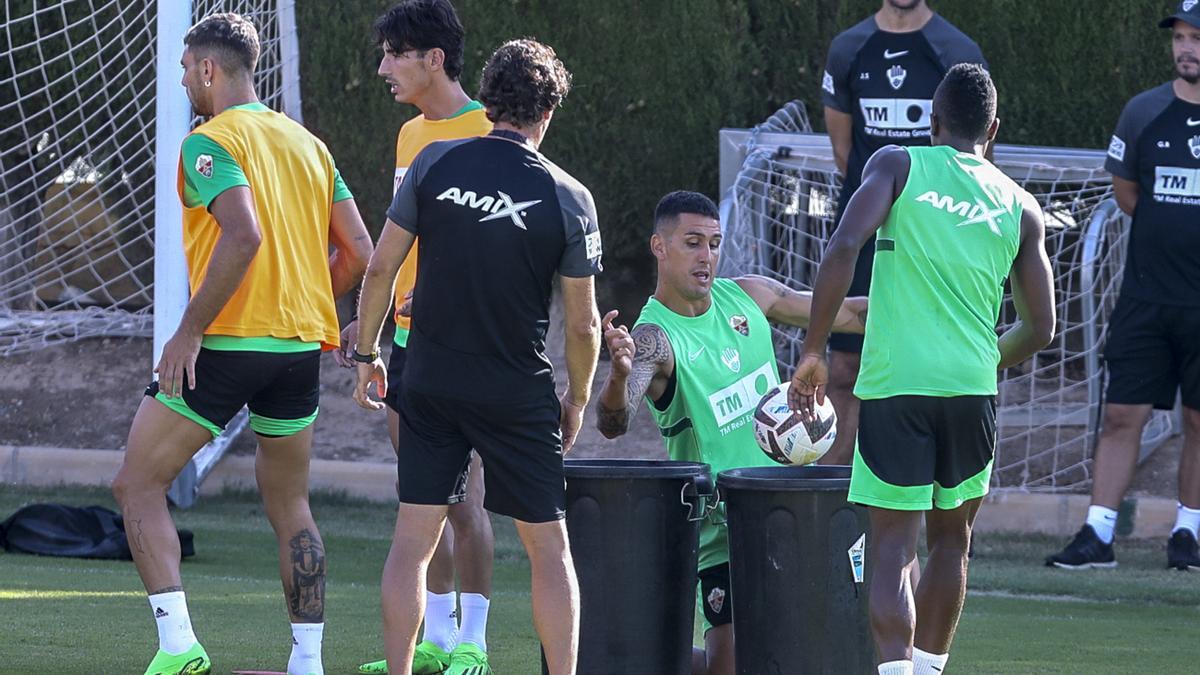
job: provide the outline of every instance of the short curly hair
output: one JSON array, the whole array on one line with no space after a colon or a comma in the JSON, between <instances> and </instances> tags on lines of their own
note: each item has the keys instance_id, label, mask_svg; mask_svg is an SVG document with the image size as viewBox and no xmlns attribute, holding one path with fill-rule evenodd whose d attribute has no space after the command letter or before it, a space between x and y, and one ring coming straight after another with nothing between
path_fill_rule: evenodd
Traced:
<instances>
[{"instance_id":1,"label":"short curly hair","mask_svg":"<svg viewBox=\"0 0 1200 675\"><path fill-rule=\"evenodd\" d=\"M485 105L487 117L494 123L507 123L520 127L532 126L540 121L546 113L552 111L559 106L570 90L572 77L552 48L529 38L508 41L492 53L481 75L478 98Z\"/></svg>"},{"instance_id":2,"label":"short curly hair","mask_svg":"<svg viewBox=\"0 0 1200 675\"><path fill-rule=\"evenodd\" d=\"M235 13L219 13L208 15L186 32L184 40L185 46L191 49L205 51L216 56L220 65L230 71L253 74L260 54L260 43L257 29L251 21L243 16Z\"/></svg>"}]
</instances>

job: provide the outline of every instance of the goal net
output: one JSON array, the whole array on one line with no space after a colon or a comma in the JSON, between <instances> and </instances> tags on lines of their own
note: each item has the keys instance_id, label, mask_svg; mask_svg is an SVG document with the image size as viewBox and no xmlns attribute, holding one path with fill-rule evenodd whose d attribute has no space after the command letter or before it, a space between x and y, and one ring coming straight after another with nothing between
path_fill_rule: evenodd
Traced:
<instances>
[{"instance_id":1,"label":"goal net","mask_svg":"<svg viewBox=\"0 0 1200 675\"><path fill-rule=\"evenodd\" d=\"M993 477L994 487L1057 491L1085 489L1090 483L1090 460L1099 428L1104 382L1102 358L1104 330L1115 304L1124 265L1128 220L1111 199L1111 183L1101 151L1000 145L996 150L996 164L1040 201L1047 226L1046 246L1054 273L1059 325L1054 342L1029 361L1000 373L998 404L999 437ZM828 137L813 133L800 103L792 103L754 130L722 130L721 135L722 217L724 233L720 274L727 276L751 273L773 277L798 288L811 289L822 254L832 232L840 185ZM1143 457L1178 430L1178 419L1171 413L1156 411L1143 436ZM789 373L798 357L802 331L775 327L776 348L782 370ZM999 318L1002 330L1017 320L1009 295Z\"/></svg>"},{"instance_id":2,"label":"goal net","mask_svg":"<svg viewBox=\"0 0 1200 675\"><path fill-rule=\"evenodd\" d=\"M0 173L0 356L35 350L57 342L93 336L151 336L153 323L156 101L156 77L177 83L183 73L179 67L156 73L158 1L151 0L7 0L0 31ZM300 116L293 0L193 0L190 23L214 11L233 11L248 16L258 27L263 47L255 83L265 103L294 117ZM187 12L187 0L162 2L163 9ZM174 170L162 179L174 190Z\"/></svg>"}]
</instances>

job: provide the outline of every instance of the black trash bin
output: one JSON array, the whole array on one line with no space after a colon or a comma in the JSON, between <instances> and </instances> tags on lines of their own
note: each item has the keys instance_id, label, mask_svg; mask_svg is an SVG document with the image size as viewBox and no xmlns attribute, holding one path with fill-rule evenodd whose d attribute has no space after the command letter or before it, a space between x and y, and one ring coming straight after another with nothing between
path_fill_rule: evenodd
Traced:
<instances>
[{"instance_id":1,"label":"black trash bin","mask_svg":"<svg viewBox=\"0 0 1200 675\"><path fill-rule=\"evenodd\" d=\"M718 491L726 505L731 559L731 578L737 670L739 675L846 674L872 674L876 672L867 605L869 576L865 564L870 539L867 509L847 503L850 470L848 466L779 467L732 469L717 476Z\"/></svg>"},{"instance_id":2,"label":"black trash bin","mask_svg":"<svg viewBox=\"0 0 1200 675\"><path fill-rule=\"evenodd\" d=\"M581 595L581 623L578 675L687 675L690 671L700 522L712 491L710 469L707 464L658 460L594 460L565 460L567 483L567 527Z\"/></svg>"}]
</instances>

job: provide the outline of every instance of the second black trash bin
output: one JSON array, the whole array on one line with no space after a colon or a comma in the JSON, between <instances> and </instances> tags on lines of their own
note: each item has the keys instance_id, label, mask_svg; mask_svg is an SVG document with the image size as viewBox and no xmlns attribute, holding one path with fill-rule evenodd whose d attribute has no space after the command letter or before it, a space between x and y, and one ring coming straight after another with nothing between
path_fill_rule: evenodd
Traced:
<instances>
[{"instance_id":1,"label":"second black trash bin","mask_svg":"<svg viewBox=\"0 0 1200 675\"><path fill-rule=\"evenodd\" d=\"M567 526L580 588L581 620L578 675L686 675L690 670L700 518L712 491L710 472L707 464L653 460L566 460L567 492Z\"/></svg>"},{"instance_id":2,"label":"second black trash bin","mask_svg":"<svg viewBox=\"0 0 1200 675\"><path fill-rule=\"evenodd\" d=\"M875 674L873 645L867 610L869 572L865 564L870 538L866 509L847 503L850 467L839 466L779 467L735 469L720 473L716 484L727 509L737 671L739 675L846 674Z\"/></svg>"}]
</instances>

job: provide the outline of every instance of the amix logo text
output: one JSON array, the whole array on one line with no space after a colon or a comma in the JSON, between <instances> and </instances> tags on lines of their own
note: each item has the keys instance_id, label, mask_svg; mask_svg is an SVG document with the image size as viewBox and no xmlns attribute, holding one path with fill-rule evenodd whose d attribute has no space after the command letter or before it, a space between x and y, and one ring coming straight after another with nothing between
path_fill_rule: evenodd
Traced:
<instances>
[{"instance_id":1,"label":"amix logo text","mask_svg":"<svg viewBox=\"0 0 1200 675\"><path fill-rule=\"evenodd\" d=\"M941 195L935 191L927 191L916 198L917 202L926 203L937 209L962 217L964 220L956 224L956 228L976 224L986 224L995 236L1003 236L1000 226L999 219L1008 214L1008 210L1002 207L991 208L981 200L977 199L974 204L967 201L958 201L953 196Z\"/></svg>"},{"instance_id":2,"label":"amix logo text","mask_svg":"<svg viewBox=\"0 0 1200 675\"><path fill-rule=\"evenodd\" d=\"M537 200L514 202L510 196L504 192L497 190L497 197L485 195L480 196L473 191L464 191L457 187L451 187L436 197L436 201L450 200L459 205L485 212L485 216L480 218L478 222L483 222L507 218L511 220L513 224L523 230L528 230L522 217L528 214L525 210L541 203L542 200Z\"/></svg>"}]
</instances>

